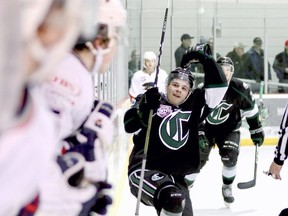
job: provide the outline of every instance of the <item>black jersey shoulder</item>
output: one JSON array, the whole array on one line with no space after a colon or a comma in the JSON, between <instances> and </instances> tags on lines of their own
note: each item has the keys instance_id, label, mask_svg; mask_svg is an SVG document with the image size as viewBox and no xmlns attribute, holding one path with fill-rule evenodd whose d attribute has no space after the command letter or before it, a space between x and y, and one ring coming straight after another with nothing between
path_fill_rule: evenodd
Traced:
<instances>
[{"instance_id":1,"label":"black jersey shoulder","mask_svg":"<svg viewBox=\"0 0 288 216\"><path fill-rule=\"evenodd\" d=\"M236 78L232 78L229 84L229 88L237 89L238 90L242 92L245 91L250 91L250 89L249 85L245 82L244 82L241 80Z\"/></svg>"}]
</instances>

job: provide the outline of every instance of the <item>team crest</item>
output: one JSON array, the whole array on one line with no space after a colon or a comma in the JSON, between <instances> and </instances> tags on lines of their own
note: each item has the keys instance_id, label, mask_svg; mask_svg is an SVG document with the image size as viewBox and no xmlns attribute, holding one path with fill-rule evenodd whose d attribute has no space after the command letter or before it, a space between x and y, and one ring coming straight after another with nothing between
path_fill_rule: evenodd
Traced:
<instances>
[{"instance_id":1,"label":"team crest","mask_svg":"<svg viewBox=\"0 0 288 216\"><path fill-rule=\"evenodd\" d=\"M174 112L166 116L163 120L159 128L159 136L163 144L168 148L174 150L180 149L182 147L186 144L189 136L189 132L188 121L190 117L191 113L190 111L182 111L178 110L177 112Z\"/></svg>"},{"instance_id":2,"label":"team crest","mask_svg":"<svg viewBox=\"0 0 288 216\"><path fill-rule=\"evenodd\" d=\"M217 125L221 124L226 121L229 117L229 115L230 115L228 111L232 105L225 102L222 102L207 116L206 120L212 125Z\"/></svg>"},{"instance_id":3,"label":"team crest","mask_svg":"<svg viewBox=\"0 0 288 216\"><path fill-rule=\"evenodd\" d=\"M155 182L160 180L164 178L165 177L164 174L160 173L156 173L152 175L151 180Z\"/></svg>"}]
</instances>

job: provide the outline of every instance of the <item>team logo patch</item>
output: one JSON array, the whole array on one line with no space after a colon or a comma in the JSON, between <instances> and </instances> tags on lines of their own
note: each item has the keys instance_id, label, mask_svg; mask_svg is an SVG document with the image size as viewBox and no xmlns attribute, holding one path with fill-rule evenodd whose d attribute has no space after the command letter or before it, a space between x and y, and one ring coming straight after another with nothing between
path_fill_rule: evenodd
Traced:
<instances>
[{"instance_id":1,"label":"team logo patch","mask_svg":"<svg viewBox=\"0 0 288 216\"><path fill-rule=\"evenodd\" d=\"M160 173L156 173L152 175L151 180L155 182L160 180L164 178L165 177L164 174Z\"/></svg>"},{"instance_id":2,"label":"team logo patch","mask_svg":"<svg viewBox=\"0 0 288 216\"><path fill-rule=\"evenodd\" d=\"M189 128L187 124L191 114L191 112L185 111L179 111L181 110L174 112L164 118L159 128L159 136L163 144L164 145L168 148L173 150L177 150L185 145L188 139L189 135Z\"/></svg>"},{"instance_id":3,"label":"team logo patch","mask_svg":"<svg viewBox=\"0 0 288 216\"><path fill-rule=\"evenodd\" d=\"M221 124L226 121L229 117L229 113L228 111L232 104L229 104L225 102L223 102L217 106L207 117L206 119L207 121L208 122L213 125L217 125Z\"/></svg>"},{"instance_id":4,"label":"team logo patch","mask_svg":"<svg viewBox=\"0 0 288 216\"><path fill-rule=\"evenodd\" d=\"M157 111L157 115L163 118L170 114L171 112L172 114L172 107L170 106L160 104L160 106Z\"/></svg>"}]
</instances>

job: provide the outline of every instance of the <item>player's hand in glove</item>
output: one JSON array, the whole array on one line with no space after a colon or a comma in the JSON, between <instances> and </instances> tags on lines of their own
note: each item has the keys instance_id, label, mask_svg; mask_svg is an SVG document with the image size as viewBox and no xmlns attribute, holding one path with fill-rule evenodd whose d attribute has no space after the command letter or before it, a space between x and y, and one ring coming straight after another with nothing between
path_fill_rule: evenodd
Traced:
<instances>
[{"instance_id":1,"label":"player's hand in glove","mask_svg":"<svg viewBox=\"0 0 288 216\"><path fill-rule=\"evenodd\" d=\"M148 82L146 83L145 83L141 86L143 86L145 90L147 90L153 87L154 86L154 82Z\"/></svg>"},{"instance_id":2,"label":"player's hand in glove","mask_svg":"<svg viewBox=\"0 0 288 216\"><path fill-rule=\"evenodd\" d=\"M101 142L97 142L104 149L110 144L112 143L113 135L113 127L114 129L112 118L113 110L113 106L108 102L97 101L94 108L86 120L76 134L69 137L65 139L66 143L65 151L79 152L85 157L86 161L95 161L94 149L96 142L96 139ZM109 136L106 134L109 133Z\"/></svg>"},{"instance_id":3,"label":"player's hand in glove","mask_svg":"<svg viewBox=\"0 0 288 216\"><path fill-rule=\"evenodd\" d=\"M197 51L206 55L212 56L212 52L211 48L209 44L202 44L195 46L190 49L196 51Z\"/></svg>"},{"instance_id":4,"label":"player's hand in glove","mask_svg":"<svg viewBox=\"0 0 288 216\"><path fill-rule=\"evenodd\" d=\"M198 133L199 145L200 153L200 157L201 167L199 168L202 168L206 163L208 161L210 150L211 149L210 146L209 142L205 134L205 132L200 130Z\"/></svg>"},{"instance_id":5,"label":"player's hand in glove","mask_svg":"<svg viewBox=\"0 0 288 216\"><path fill-rule=\"evenodd\" d=\"M207 151L209 148L209 142L205 135L205 132L203 131L199 131L198 133L199 137L198 140L199 138L199 143L200 151L207 152Z\"/></svg>"},{"instance_id":6,"label":"player's hand in glove","mask_svg":"<svg viewBox=\"0 0 288 216\"><path fill-rule=\"evenodd\" d=\"M155 112L159 106L160 104L160 98L161 96L159 92L157 87L153 87L153 88L148 89L143 95L140 101L139 102L139 107L138 114L141 120L144 125L147 125L148 121L149 114L151 109Z\"/></svg>"},{"instance_id":7,"label":"player's hand in glove","mask_svg":"<svg viewBox=\"0 0 288 216\"><path fill-rule=\"evenodd\" d=\"M190 51L183 55L181 63L181 66L182 68L189 67L190 63L197 62L203 63L206 60L204 59L211 58L212 56L212 52L210 47L209 44L202 44L191 48L191 51Z\"/></svg>"},{"instance_id":8,"label":"player's hand in glove","mask_svg":"<svg viewBox=\"0 0 288 216\"><path fill-rule=\"evenodd\" d=\"M258 127L260 128L252 129L248 130L250 131L251 138L255 146L256 145L261 146L263 144L265 136L264 132L262 127Z\"/></svg>"},{"instance_id":9,"label":"player's hand in glove","mask_svg":"<svg viewBox=\"0 0 288 216\"><path fill-rule=\"evenodd\" d=\"M112 204L112 199L110 195L108 193L109 189L113 188L112 187L111 184L110 184L106 182L97 182L96 185L98 191L97 191L95 204L94 205L91 210L91 211L101 215L106 215L107 211L107 207Z\"/></svg>"},{"instance_id":10,"label":"player's hand in glove","mask_svg":"<svg viewBox=\"0 0 288 216\"><path fill-rule=\"evenodd\" d=\"M114 129L112 117L113 110L113 106L108 102L97 101L94 108L78 132L74 135L66 139L65 152L76 152L80 153L84 156L86 160L85 167L85 178L93 182L98 181L103 181L107 179L108 150L113 141L113 131Z\"/></svg>"},{"instance_id":11,"label":"player's hand in glove","mask_svg":"<svg viewBox=\"0 0 288 216\"><path fill-rule=\"evenodd\" d=\"M63 175L69 184L71 186L76 187L80 187L84 180L84 175L85 159L82 155L82 154L75 152L69 152L64 155L60 156L57 157L57 163L61 169Z\"/></svg>"},{"instance_id":12,"label":"player's hand in glove","mask_svg":"<svg viewBox=\"0 0 288 216\"><path fill-rule=\"evenodd\" d=\"M97 135L103 145L108 145L112 143L113 135L113 112L114 108L112 104L109 102L101 101L97 101L95 102L94 103L95 107L90 114L85 122L84 121L83 129L81 132L84 136L89 137L91 133L89 132L96 133ZM107 133L109 133L109 136L107 136Z\"/></svg>"}]
</instances>

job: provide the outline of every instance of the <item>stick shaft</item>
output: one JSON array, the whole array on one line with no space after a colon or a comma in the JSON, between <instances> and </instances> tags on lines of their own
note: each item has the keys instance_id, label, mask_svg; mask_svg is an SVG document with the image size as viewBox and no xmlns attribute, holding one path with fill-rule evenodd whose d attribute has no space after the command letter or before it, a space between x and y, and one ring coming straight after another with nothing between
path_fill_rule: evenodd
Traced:
<instances>
[{"instance_id":1,"label":"stick shaft","mask_svg":"<svg viewBox=\"0 0 288 216\"><path fill-rule=\"evenodd\" d=\"M144 178L144 174L146 165L147 153L148 151L150 134L152 122L153 110L151 109L149 113L149 115L147 129L144 147L143 157L141 169L140 179L137 197L137 201L135 213L135 216L138 216L139 214L140 205L142 192ZM170 0L167 1L167 6L165 12L164 20L162 30L159 49L158 62L156 70L156 74L154 84L157 88L158 77L160 66L162 53L162 49L164 41L166 29L167 22L168 12L170 1Z\"/></svg>"},{"instance_id":2,"label":"stick shaft","mask_svg":"<svg viewBox=\"0 0 288 216\"><path fill-rule=\"evenodd\" d=\"M144 178L145 166L146 168L147 155L149 143L150 134L152 122L153 110L151 109L149 113L149 115L147 129L144 147L143 157L141 170L140 179L137 197L137 201L135 213L135 216L138 216L139 214L140 205L142 192ZM162 54L163 46L165 35L167 22L168 12L170 1L170 0L167 1L167 6L165 12L164 20L163 24L161 37L160 42L159 50L158 61L156 69L156 74L154 84L154 86L157 86L158 78L158 76L160 68Z\"/></svg>"},{"instance_id":3,"label":"stick shaft","mask_svg":"<svg viewBox=\"0 0 288 216\"><path fill-rule=\"evenodd\" d=\"M158 61L156 69L156 74L154 84L154 86L157 86L158 78L158 76L160 68L161 63L162 53L164 41L166 30L168 14L169 4L170 4L170 0L168 0L167 3L167 5L164 18L163 24L161 37L160 42L158 58Z\"/></svg>"},{"instance_id":4,"label":"stick shaft","mask_svg":"<svg viewBox=\"0 0 288 216\"><path fill-rule=\"evenodd\" d=\"M140 179L138 191L137 198L136 208L135 212L135 216L138 216L139 214L140 204L142 192L144 177L145 170L147 158L148 147L151 129L152 121L153 110L151 109L149 113L148 123L146 135L144 149L142 164L141 169Z\"/></svg>"},{"instance_id":5,"label":"stick shaft","mask_svg":"<svg viewBox=\"0 0 288 216\"><path fill-rule=\"evenodd\" d=\"M257 143L255 143L255 149L254 166L254 172L253 179L251 181L245 182L241 182L237 184L238 188L241 189L247 189L255 186L256 184L257 176L258 158L259 151L259 147ZM262 120L262 116L263 100L262 101L263 95L264 83L262 82L260 83L259 98L259 114Z\"/></svg>"}]
</instances>

